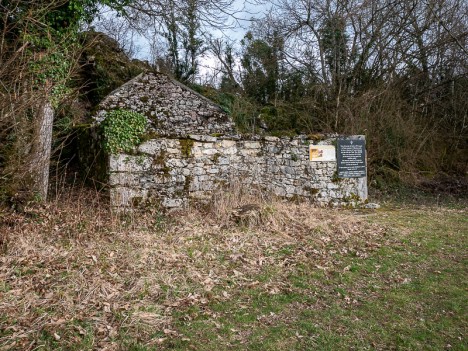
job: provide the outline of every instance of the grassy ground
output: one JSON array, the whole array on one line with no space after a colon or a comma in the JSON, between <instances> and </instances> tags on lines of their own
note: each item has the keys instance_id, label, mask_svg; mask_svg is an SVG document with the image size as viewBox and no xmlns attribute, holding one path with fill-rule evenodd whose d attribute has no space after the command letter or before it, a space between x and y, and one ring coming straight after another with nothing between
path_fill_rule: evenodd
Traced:
<instances>
[{"instance_id":1,"label":"grassy ground","mask_svg":"<svg viewBox=\"0 0 468 351\"><path fill-rule=\"evenodd\" d=\"M164 216L154 213L120 218L112 215L96 199L87 197L64 199L60 204L28 210L26 214L3 214L3 252L0 257L0 350L6 350L216 350L466 350L468 326L467 309L467 256L468 212L463 205L441 205L440 199L430 206L388 203L377 211L316 209L304 204L295 204L234 194L219 196L212 207ZM231 216L232 208L248 203L256 203L256 210L240 218Z\"/></svg>"}]
</instances>

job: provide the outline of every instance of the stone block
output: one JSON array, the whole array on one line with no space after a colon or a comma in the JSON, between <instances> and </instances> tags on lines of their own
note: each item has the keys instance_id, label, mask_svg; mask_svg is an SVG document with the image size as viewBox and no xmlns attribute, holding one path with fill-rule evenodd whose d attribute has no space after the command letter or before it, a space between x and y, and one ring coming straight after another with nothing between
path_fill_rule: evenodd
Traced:
<instances>
[{"instance_id":1,"label":"stone block","mask_svg":"<svg viewBox=\"0 0 468 351\"><path fill-rule=\"evenodd\" d=\"M110 172L126 172L130 173L150 171L152 163L152 158L148 156L142 155L136 155L138 156L122 154L118 154L116 155L111 155L109 164Z\"/></svg>"},{"instance_id":2,"label":"stone block","mask_svg":"<svg viewBox=\"0 0 468 351\"><path fill-rule=\"evenodd\" d=\"M253 148L249 148L251 149L240 149L239 151L240 155L245 156L251 156L256 155L258 151L255 149Z\"/></svg>"},{"instance_id":3,"label":"stone block","mask_svg":"<svg viewBox=\"0 0 468 351\"><path fill-rule=\"evenodd\" d=\"M155 155L160 153L161 149L161 143L157 140L150 140L143 143L138 146L138 152L145 153L151 155Z\"/></svg>"},{"instance_id":4,"label":"stone block","mask_svg":"<svg viewBox=\"0 0 468 351\"><path fill-rule=\"evenodd\" d=\"M294 175L296 174L296 169L294 167L286 166L287 167L283 167L283 171L285 174Z\"/></svg>"},{"instance_id":5,"label":"stone block","mask_svg":"<svg viewBox=\"0 0 468 351\"><path fill-rule=\"evenodd\" d=\"M147 199L148 191L144 189L137 189L126 187L115 187L110 189L110 199L112 206L117 207L133 207L143 202Z\"/></svg>"},{"instance_id":6,"label":"stone block","mask_svg":"<svg viewBox=\"0 0 468 351\"><path fill-rule=\"evenodd\" d=\"M183 206L184 202L185 201L181 198L164 198L162 201L161 205L167 208L178 208Z\"/></svg>"},{"instance_id":7,"label":"stone block","mask_svg":"<svg viewBox=\"0 0 468 351\"><path fill-rule=\"evenodd\" d=\"M220 157L218 160L218 164L221 165L232 165L229 158L227 157Z\"/></svg>"},{"instance_id":8,"label":"stone block","mask_svg":"<svg viewBox=\"0 0 468 351\"><path fill-rule=\"evenodd\" d=\"M204 181L199 184L199 190L204 191L212 191L215 187L214 183L209 181Z\"/></svg>"},{"instance_id":9,"label":"stone block","mask_svg":"<svg viewBox=\"0 0 468 351\"><path fill-rule=\"evenodd\" d=\"M259 149L261 148L261 144L258 142L251 142L245 141L244 144L244 148L249 149Z\"/></svg>"},{"instance_id":10,"label":"stone block","mask_svg":"<svg viewBox=\"0 0 468 351\"><path fill-rule=\"evenodd\" d=\"M201 146L196 146L198 147L193 146L191 150L191 156L194 158L199 158L204 156L204 152L203 154L204 148Z\"/></svg>"},{"instance_id":11,"label":"stone block","mask_svg":"<svg viewBox=\"0 0 468 351\"><path fill-rule=\"evenodd\" d=\"M193 174L197 176L206 174L206 171L204 167L197 167L193 169Z\"/></svg>"},{"instance_id":12,"label":"stone block","mask_svg":"<svg viewBox=\"0 0 468 351\"><path fill-rule=\"evenodd\" d=\"M287 194L286 190L282 187L277 185L273 185L271 189L275 195L282 197L282 196L286 196Z\"/></svg>"},{"instance_id":13,"label":"stone block","mask_svg":"<svg viewBox=\"0 0 468 351\"><path fill-rule=\"evenodd\" d=\"M237 142L233 140L223 140L217 143L217 147L224 149L229 148L235 148L237 144Z\"/></svg>"},{"instance_id":14,"label":"stone block","mask_svg":"<svg viewBox=\"0 0 468 351\"><path fill-rule=\"evenodd\" d=\"M181 153L180 149L176 148L167 148L166 151L166 153L171 154L181 154Z\"/></svg>"},{"instance_id":15,"label":"stone block","mask_svg":"<svg viewBox=\"0 0 468 351\"><path fill-rule=\"evenodd\" d=\"M218 152L219 151L213 148L207 148L202 151L204 155L208 155L208 156L217 154Z\"/></svg>"},{"instance_id":16,"label":"stone block","mask_svg":"<svg viewBox=\"0 0 468 351\"><path fill-rule=\"evenodd\" d=\"M209 201L211 198L211 193L204 191L190 191L189 194L189 196L191 199L205 201Z\"/></svg>"},{"instance_id":17,"label":"stone block","mask_svg":"<svg viewBox=\"0 0 468 351\"><path fill-rule=\"evenodd\" d=\"M217 138L212 136L206 135L202 135L190 134L189 137L191 139L204 142L216 142L217 140Z\"/></svg>"},{"instance_id":18,"label":"stone block","mask_svg":"<svg viewBox=\"0 0 468 351\"><path fill-rule=\"evenodd\" d=\"M138 186L140 183L140 175L134 174L136 173L118 172L111 172L109 175L109 185L112 186L116 186L120 185L127 186Z\"/></svg>"},{"instance_id":19,"label":"stone block","mask_svg":"<svg viewBox=\"0 0 468 351\"><path fill-rule=\"evenodd\" d=\"M182 168L186 167L188 163L187 162L186 160L175 158L170 158L165 162L167 166L167 167L178 168Z\"/></svg>"}]
</instances>

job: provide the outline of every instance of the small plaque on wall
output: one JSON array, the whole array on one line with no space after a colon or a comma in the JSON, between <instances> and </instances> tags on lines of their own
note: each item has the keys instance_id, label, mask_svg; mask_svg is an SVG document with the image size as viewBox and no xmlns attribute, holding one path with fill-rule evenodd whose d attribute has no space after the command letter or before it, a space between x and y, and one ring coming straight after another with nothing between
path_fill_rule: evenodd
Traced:
<instances>
[{"instance_id":1,"label":"small plaque on wall","mask_svg":"<svg viewBox=\"0 0 468 351\"><path fill-rule=\"evenodd\" d=\"M366 177L367 173L366 168L366 161L365 140L337 139L337 162L338 178L359 178Z\"/></svg>"},{"instance_id":2,"label":"small plaque on wall","mask_svg":"<svg viewBox=\"0 0 468 351\"><path fill-rule=\"evenodd\" d=\"M336 154L335 147L332 145L310 145L309 147L310 161L336 161Z\"/></svg>"}]
</instances>

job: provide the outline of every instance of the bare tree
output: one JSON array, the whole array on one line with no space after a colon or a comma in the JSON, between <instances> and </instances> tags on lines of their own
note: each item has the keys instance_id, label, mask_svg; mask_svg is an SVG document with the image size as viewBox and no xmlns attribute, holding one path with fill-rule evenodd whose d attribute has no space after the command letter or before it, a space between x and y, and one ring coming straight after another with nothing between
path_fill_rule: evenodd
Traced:
<instances>
[{"instance_id":1,"label":"bare tree","mask_svg":"<svg viewBox=\"0 0 468 351\"><path fill-rule=\"evenodd\" d=\"M7 198L19 198L30 199L34 197L43 201L47 200L54 110L71 93L68 84L77 65L80 49L77 38L77 32L81 22L90 20L97 10L100 0L90 0L84 3L76 2L72 8L69 0L35 1L13 0L0 3L0 183L0 200ZM113 0L106 2L121 7L120 0Z\"/></svg>"},{"instance_id":2,"label":"bare tree","mask_svg":"<svg viewBox=\"0 0 468 351\"><path fill-rule=\"evenodd\" d=\"M73 48L67 44L68 39L65 34L60 41L49 41L51 30L46 23L40 22L51 10L64 4L60 1L51 2L47 5L40 3L30 4L25 12L24 3L15 1L2 8L2 15L0 44L0 75L1 79L0 94L0 176L2 181L1 188L7 197L28 197L33 193L43 200L47 199L52 133L54 114L53 105L66 95L65 83L73 69L73 65L68 60L76 54ZM57 52L58 48L67 50L68 54ZM21 21L16 19L21 16Z\"/></svg>"}]
</instances>

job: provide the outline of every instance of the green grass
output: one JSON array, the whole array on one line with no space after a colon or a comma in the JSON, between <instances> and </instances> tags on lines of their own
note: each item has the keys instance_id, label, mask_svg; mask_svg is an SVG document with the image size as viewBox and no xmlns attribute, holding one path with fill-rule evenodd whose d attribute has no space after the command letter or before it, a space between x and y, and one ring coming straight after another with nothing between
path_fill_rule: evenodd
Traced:
<instances>
[{"instance_id":1,"label":"green grass","mask_svg":"<svg viewBox=\"0 0 468 351\"><path fill-rule=\"evenodd\" d=\"M175 338L165 345L165 349L184 350L188 349L203 350L386 350L468 350L466 337L467 329L467 237L468 219L465 212L456 210L431 208L423 210L412 209L388 210L383 209L372 215L367 216L368 220L387 226L388 230L378 249L371 251L365 259L356 255L345 255L338 259L332 270L324 271L307 262L295 267L284 277L284 287L272 295L262 288L232 289L230 301L212 302L195 313L189 310L178 310L175 327L182 337ZM296 248L288 246L277 252L278 256L293 255ZM256 278L261 282L268 282L269 278L282 272L267 272Z\"/></svg>"},{"instance_id":2,"label":"green grass","mask_svg":"<svg viewBox=\"0 0 468 351\"><path fill-rule=\"evenodd\" d=\"M76 209L46 217L50 222L36 223L27 218L18 227L22 239L12 241L8 252L1 257L0 276L0 350L94 350L103 348L121 350L459 350L467 350L467 249L468 219L466 207L453 203L421 205L393 202L379 210L341 210L315 209L305 204L290 205L280 202L271 204L275 213L252 226L243 226L232 222L222 230L212 218L207 222L204 211L180 219L168 218L139 217L139 227L135 222L103 221L98 228L93 226L96 216L85 217L89 227L84 235L73 236L76 225ZM99 228L105 228L105 232L96 234Z\"/></svg>"}]
</instances>

